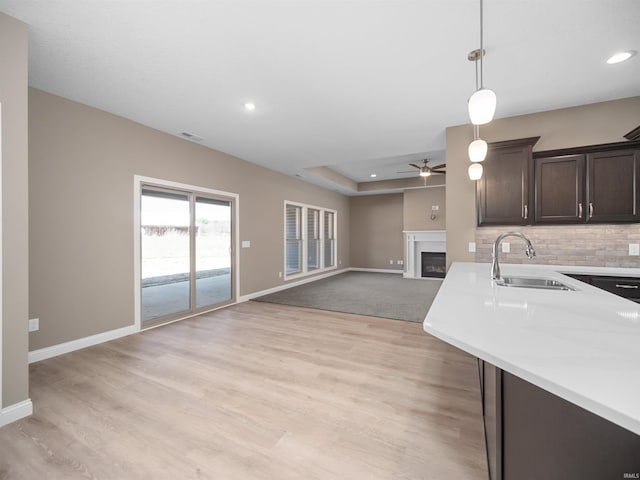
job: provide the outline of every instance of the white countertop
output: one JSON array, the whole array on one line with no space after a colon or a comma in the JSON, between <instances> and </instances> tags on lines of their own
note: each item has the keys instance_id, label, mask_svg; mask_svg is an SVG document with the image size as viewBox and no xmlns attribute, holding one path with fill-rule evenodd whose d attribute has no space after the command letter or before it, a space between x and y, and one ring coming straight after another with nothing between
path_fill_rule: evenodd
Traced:
<instances>
[{"instance_id":1,"label":"white countertop","mask_svg":"<svg viewBox=\"0 0 640 480\"><path fill-rule=\"evenodd\" d=\"M576 291L560 291L497 286L491 279L489 263L453 263L424 321L424 331L465 351L640 435L640 305L564 275L558 272L583 273L640 277L640 269L543 265L524 265L500 264L502 275L553 278L573 287Z\"/></svg>"}]
</instances>

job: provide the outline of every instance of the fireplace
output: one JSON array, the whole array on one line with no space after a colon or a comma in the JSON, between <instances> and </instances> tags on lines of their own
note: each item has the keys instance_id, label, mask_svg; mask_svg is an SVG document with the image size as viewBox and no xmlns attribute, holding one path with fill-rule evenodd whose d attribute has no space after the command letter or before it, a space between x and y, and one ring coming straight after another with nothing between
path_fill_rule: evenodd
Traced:
<instances>
[{"instance_id":1,"label":"fireplace","mask_svg":"<svg viewBox=\"0 0 640 480\"><path fill-rule=\"evenodd\" d=\"M439 231L434 230L430 231L404 231L405 237L405 267L404 278L430 278L423 275L422 260L422 253L424 252L433 254L436 253L442 254L443 259L446 251L446 231L442 230ZM437 277L442 277L445 275L440 275Z\"/></svg>"},{"instance_id":2,"label":"fireplace","mask_svg":"<svg viewBox=\"0 0 640 480\"><path fill-rule=\"evenodd\" d=\"M440 252L423 252L421 254L421 277L429 277L444 278L446 273L446 253Z\"/></svg>"}]
</instances>

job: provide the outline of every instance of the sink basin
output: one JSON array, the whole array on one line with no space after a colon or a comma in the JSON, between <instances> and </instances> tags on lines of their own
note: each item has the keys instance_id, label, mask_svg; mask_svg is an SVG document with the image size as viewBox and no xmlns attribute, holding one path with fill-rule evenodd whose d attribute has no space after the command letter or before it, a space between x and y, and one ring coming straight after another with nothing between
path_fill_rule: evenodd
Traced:
<instances>
[{"instance_id":1,"label":"sink basin","mask_svg":"<svg viewBox=\"0 0 640 480\"><path fill-rule=\"evenodd\" d=\"M495 283L498 285L508 287L533 288L538 289L574 291L575 289L565 284L553 279L540 278L514 277L506 276Z\"/></svg>"}]
</instances>

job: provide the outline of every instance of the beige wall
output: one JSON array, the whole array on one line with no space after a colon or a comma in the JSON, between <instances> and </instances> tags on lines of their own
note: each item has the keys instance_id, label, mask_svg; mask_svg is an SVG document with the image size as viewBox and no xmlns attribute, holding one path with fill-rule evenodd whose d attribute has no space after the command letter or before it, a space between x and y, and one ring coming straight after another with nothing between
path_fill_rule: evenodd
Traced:
<instances>
[{"instance_id":1,"label":"beige wall","mask_svg":"<svg viewBox=\"0 0 640 480\"><path fill-rule=\"evenodd\" d=\"M239 238L251 241L251 248L240 249L240 296L281 285L284 281L277 276L284 269L283 238L284 200L290 200L338 210L338 259L342 267L349 267L349 202L347 197L272 171L104 112L32 88L29 92L30 202L30 315L40 318L40 331L30 334L30 348L33 350L134 324L133 180L135 174L240 194Z\"/></svg>"},{"instance_id":2,"label":"beige wall","mask_svg":"<svg viewBox=\"0 0 640 480\"><path fill-rule=\"evenodd\" d=\"M541 137L533 151L538 151L576 146L624 141L623 135L640 125L640 96L618 100L495 120L486 126L481 127L481 137L490 142L537 136ZM472 128L469 124L447 128L446 133L447 185L446 196L448 211L446 220L447 240L447 261L449 265L453 261L474 261L474 254L468 252L468 242L474 241L476 225L475 202L475 183L468 179L467 170L469 163L467 152L468 145L473 139Z\"/></svg>"},{"instance_id":3,"label":"beige wall","mask_svg":"<svg viewBox=\"0 0 640 480\"><path fill-rule=\"evenodd\" d=\"M0 102L2 106L2 319L2 396L0 406L5 407L28 399L27 329L28 313L28 163L27 83L28 61L28 30L25 24L0 13Z\"/></svg>"},{"instance_id":4,"label":"beige wall","mask_svg":"<svg viewBox=\"0 0 640 480\"><path fill-rule=\"evenodd\" d=\"M436 187L404 190L404 230L445 230L446 209L445 206L445 187ZM432 206L439 206L439 211L432 211ZM432 212L435 216L435 219L431 219Z\"/></svg>"},{"instance_id":5,"label":"beige wall","mask_svg":"<svg viewBox=\"0 0 640 480\"><path fill-rule=\"evenodd\" d=\"M403 270L403 266L397 264L397 260L403 260L403 193L394 194L374 195L351 197L350 202L350 251L351 267L359 268ZM389 264L391 260L395 261L393 265Z\"/></svg>"}]
</instances>

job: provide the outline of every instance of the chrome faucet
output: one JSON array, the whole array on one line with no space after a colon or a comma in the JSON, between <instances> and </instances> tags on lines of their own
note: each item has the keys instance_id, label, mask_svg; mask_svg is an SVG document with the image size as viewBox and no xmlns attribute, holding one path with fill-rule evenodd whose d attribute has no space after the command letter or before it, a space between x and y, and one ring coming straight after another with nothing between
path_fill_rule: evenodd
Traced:
<instances>
[{"instance_id":1,"label":"chrome faucet","mask_svg":"<svg viewBox=\"0 0 640 480\"><path fill-rule=\"evenodd\" d=\"M528 238L519 232L507 232L498 236L493 244L492 257L492 267L491 271L492 279L497 281L501 280L498 254L499 250L499 246L503 239L512 236L518 237L522 239L526 242L526 246L525 253L527 257L531 259L535 257L536 254L533 246Z\"/></svg>"}]
</instances>

